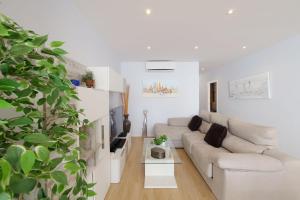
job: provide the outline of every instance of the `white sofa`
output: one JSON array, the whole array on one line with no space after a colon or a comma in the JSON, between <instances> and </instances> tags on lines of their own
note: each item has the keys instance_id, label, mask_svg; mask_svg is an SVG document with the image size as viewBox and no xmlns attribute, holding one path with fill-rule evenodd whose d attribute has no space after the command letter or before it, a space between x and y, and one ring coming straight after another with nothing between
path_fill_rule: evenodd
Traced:
<instances>
[{"instance_id":1,"label":"white sofa","mask_svg":"<svg viewBox=\"0 0 300 200\"><path fill-rule=\"evenodd\" d=\"M179 148L183 148L191 159L200 173L215 195L218 200L300 200L300 161L277 150L277 134L274 128L261 126L247 123L215 113L202 112L200 116L203 120L201 125L198 131L190 131L187 126L191 118L172 118L168 120L168 124L156 124L154 129L156 136L165 134ZM220 148L216 148L206 143L204 140L205 135L212 123L217 123L227 127L228 133Z\"/></svg>"}]
</instances>

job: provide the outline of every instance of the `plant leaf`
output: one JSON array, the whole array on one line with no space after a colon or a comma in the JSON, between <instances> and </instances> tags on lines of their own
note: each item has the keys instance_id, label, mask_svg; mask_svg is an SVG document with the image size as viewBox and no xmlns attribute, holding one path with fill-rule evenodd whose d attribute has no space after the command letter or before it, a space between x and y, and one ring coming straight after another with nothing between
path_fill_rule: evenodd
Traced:
<instances>
[{"instance_id":1,"label":"plant leaf","mask_svg":"<svg viewBox=\"0 0 300 200\"><path fill-rule=\"evenodd\" d=\"M66 185L68 184L67 177L63 171L55 171L51 173L51 177L58 183L65 185Z\"/></svg>"},{"instance_id":2,"label":"plant leaf","mask_svg":"<svg viewBox=\"0 0 300 200\"><path fill-rule=\"evenodd\" d=\"M8 30L1 22L0 25L0 36L9 36Z\"/></svg>"},{"instance_id":3,"label":"plant leaf","mask_svg":"<svg viewBox=\"0 0 300 200\"><path fill-rule=\"evenodd\" d=\"M46 144L50 141L47 135L40 133L34 133L32 134L24 137L24 139L25 141L33 144Z\"/></svg>"},{"instance_id":4,"label":"plant leaf","mask_svg":"<svg viewBox=\"0 0 300 200\"><path fill-rule=\"evenodd\" d=\"M47 101L49 105L53 105L53 104L57 99L59 95L59 91L60 90L56 89L51 93L52 94L47 97Z\"/></svg>"},{"instance_id":5,"label":"plant leaf","mask_svg":"<svg viewBox=\"0 0 300 200\"><path fill-rule=\"evenodd\" d=\"M46 98L42 98L40 99L39 99L37 103L38 105L42 105L46 102Z\"/></svg>"},{"instance_id":6,"label":"plant leaf","mask_svg":"<svg viewBox=\"0 0 300 200\"><path fill-rule=\"evenodd\" d=\"M31 52L33 49L32 47L22 44L16 44L18 45L14 45L11 49L10 52L12 56L18 56L25 55Z\"/></svg>"},{"instance_id":7,"label":"plant leaf","mask_svg":"<svg viewBox=\"0 0 300 200\"><path fill-rule=\"evenodd\" d=\"M1 79L0 80L0 90L9 91L10 91L14 90L19 87L20 84L16 81L11 79L5 78Z\"/></svg>"},{"instance_id":8,"label":"plant leaf","mask_svg":"<svg viewBox=\"0 0 300 200\"><path fill-rule=\"evenodd\" d=\"M32 40L31 42L34 46L38 47L44 44L48 39L48 35L44 35L44 36L37 37Z\"/></svg>"},{"instance_id":9,"label":"plant leaf","mask_svg":"<svg viewBox=\"0 0 300 200\"><path fill-rule=\"evenodd\" d=\"M28 150L24 152L23 152L21 156L20 163L22 169L25 174L25 175L29 175L28 174L31 170L35 162L35 155L33 151L29 150Z\"/></svg>"},{"instance_id":10,"label":"plant leaf","mask_svg":"<svg viewBox=\"0 0 300 200\"><path fill-rule=\"evenodd\" d=\"M69 162L65 164L64 167L66 169L69 171L70 171L71 174L75 174L77 172L81 169L78 165L73 162Z\"/></svg>"},{"instance_id":11,"label":"plant leaf","mask_svg":"<svg viewBox=\"0 0 300 200\"><path fill-rule=\"evenodd\" d=\"M39 111L34 111L32 112L31 112L27 115L32 118L37 118L37 119L42 117L42 113Z\"/></svg>"},{"instance_id":12,"label":"plant leaf","mask_svg":"<svg viewBox=\"0 0 300 200\"><path fill-rule=\"evenodd\" d=\"M0 69L3 75L6 75L8 73L9 69L9 65L6 63L4 63L0 65Z\"/></svg>"},{"instance_id":13,"label":"plant leaf","mask_svg":"<svg viewBox=\"0 0 300 200\"><path fill-rule=\"evenodd\" d=\"M25 117L21 117L16 119L15 119L9 122L9 126L11 127L18 126L23 126L32 124L34 122L29 118Z\"/></svg>"},{"instance_id":14,"label":"plant leaf","mask_svg":"<svg viewBox=\"0 0 300 200\"><path fill-rule=\"evenodd\" d=\"M11 196L9 194L5 192L1 192L0 195L0 200L11 200Z\"/></svg>"},{"instance_id":15,"label":"plant leaf","mask_svg":"<svg viewBox=\"0 0 300 200\"><path fill-rule=\"evenodd\" d=\"M92 190L88 190L87 192L87 196L90 197L97 195L95 194L97 193Z\"/></svg>"},{"instance_id":16,"label":"plant leaf","mask_svg":"<svg viewBox=\"0 0 300 200\"><path fill-rule=\"evenodd\" d=\"M10 166L9 162L2 158L3 159L0 159L1 174L2 174L1 180L1 184L2 188L5 188L9 183L12 169L11 168L11 164ZM0 199L1 200L1 197Z\"/></svg>"},{"instance_id":17,"label":"plant leaf","mask_svg":"<svg viewBox=\"0 0 300 200\"><path fill-rule=\"evenodd\" d=\"M37 155L38 160L43 161L45 162L49 160L50 153L48 149L48 148L38 145L40 146L35 147L35 151Z\"/></svg>"},{"instance_id":18,"label":"plant leaf","mask_svg":"<svg viewBox=\"0 0 300 200\"><path fill-rule=\"evenodd\" d=\"M63 160L63 158L53 158L55 159L51 159L49 165L51 170L55 169Z\"/></svg>"},{"instance_id":19,"label":"plant leaf","mask_svg":"<svg viewBox=\"0 0 300 200\"><path fill-rule=\"evenodd\" d=\"M14 106L6 101L4 99L0 98L0 109L5 109L14 108Z\"/></svg>"},{"instance_id":20,"label":"plant leaf","mask_svg":"<svg viewBox=\"0 0 300 200\"><path fill-rule=\"evenodd\" d=\"M54 41L52 42L51 42L50 46L54 48L56 48L61 46L65 43L61 41Z\"/></svg>"},{"instance_id":21,"label":"plant leaf","mask_svg":"<svg viewBox=\"0 0 300 200\"><path fill-rule=\"evenodd\" d=\"M27 150L22 146L20 145L11 145L7 150L5 157L5 158L11 165L15 170L19 171L20 167L20 160L21 154L25 151Z\"/></svg>"},{"instance_id":22,"label":"plant leaf","mask_svg":"<svg viewBox=\"0 0 300 200\"><path fill-rule=\"evenodd\" d=\"M36 180L32 178L23 178L19 175L13 175L11 178L10 184L10 188L12 191L12 192L17 194L24 193L28 193L32 191L35 187L36 183Z\"/></svg>"},{"instance_id":23,"label":"plant leaf","mask_svg":"<svg viewBox=\"0 0 300 200\"><path fill-rule=\"evenodd\" d=\"M68 53L64 50L60 48L55 48L54 47L53 52L58 55L64 55Z\"/></svg>"}]
</instances>

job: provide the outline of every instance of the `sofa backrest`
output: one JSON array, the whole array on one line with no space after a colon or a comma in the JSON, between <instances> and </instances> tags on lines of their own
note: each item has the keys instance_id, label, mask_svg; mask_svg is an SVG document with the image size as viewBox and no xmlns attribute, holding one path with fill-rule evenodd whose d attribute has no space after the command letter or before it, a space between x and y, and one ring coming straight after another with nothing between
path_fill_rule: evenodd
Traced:
<instances>
[{"instance_id":1,"label":"sofa backrest","mask_svg":"<svg viewBox=\"0 0 300 200\"><path fill-rule=\"evenodd\" d=\"M224 115L217 113L210 113L211 117L210 116L211 120L211 123L216 123L221 125L227 128L228 128L228 120L229 118Z\"/></svg>"},{"instance_id":2,"label":"sofa backrest","mask_svg":"<svg viewBox=\"0 0 300 200\"><path fill-rule=\"evenodd\" d=\"M217 123L224 126L228 128L228 135L223 142L223 147L232 152L237 153L263 153L266 149L275 148L277 145L277 133L275 128L262 126L241 121L237 119L229 118L227 116L217 113L212 113L203 111L199 115L206 121L212 123Z\"/></svg>"},{"instance_id":3,"label":"sofa backrest","mask_svg":"<svg viewBox=\"0 0 300 200\"><path fill-rule=\"evenodd\" d=\"M277 146L277 133L275 128L257 125L241 121L236 119L232 119L230 118L228 123L229 125L229 132L236 136L255 144L260 145L268 146L272 147L273 146Z\"/></svg>"},{"instance_id":4,"label":"sofa backrest","mask_svg":"<svg viewBox=\"0 0 300 200\"><path fill-rule=\"evenodd\" d=\"M191 119L191 117L179 117L175 118L168 118L168 125L171 126L186 126L184 127L188 126L189 123Z\"/></svg>"},{"instance_id":5,"label":"sofa backrest","mask_svg":"<svg viewBox=\"0 0 300 200\"><path fill-rule=\"evenodd\" d=\"M204 121L205 119L205 121L210 123L211 121L211 116L210 112L205 111L201 111L200 115L199 115Z\"/></svg>"}]
</instances>

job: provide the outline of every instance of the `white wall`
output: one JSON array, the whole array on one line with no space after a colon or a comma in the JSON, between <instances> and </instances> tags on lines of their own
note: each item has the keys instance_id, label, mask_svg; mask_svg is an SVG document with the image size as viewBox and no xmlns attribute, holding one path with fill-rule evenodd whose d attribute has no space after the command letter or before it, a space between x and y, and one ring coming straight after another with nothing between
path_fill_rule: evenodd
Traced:
<instances>
[{"instance_id":1,"label":"white wall","mask_svg":"<svg viewBox=\"0 0 300 200\"><path fill-rule=\"evenodd\" d=\"M81 14L79 9L76 7L76 3L72 0L2 0L0 6L1 12L15 20L19 24L27 29L31 29L40 34L48 34L50 40L58 40L65 41L65 45L64 47L69 53L67 56L87 66L105 66L109 65L114 67L119 71L119 62L108 45L94 29L87 19Z\"/></svg>"},{"instance_id":2,"label":"white wall","mask_svg":"<svg viewBox=\"0 0 300 200\"><path fill-rule=\"evenodd\" d=\"M149 110L148 119L148 133L151 133L153 128L153 124L158 122L162 123L166 122L168 117L184 117L193 115L199 113L199 66L198 62L178 62L174 72L147 72L145 69L145 63L141 62L129 62L121 64L121 68L122 74L130 86L129 107L129 118L132 123L131 133L135 136L140 136L142 133L143 117L143 110ZM178 96L174 98L166 98L160 97L161 98L143 97L142 92L142 80L175 80L178 84Z\"/></svg>"},{"instance_id":3,"label":"white wall","mask_svg":"<svg viewBox=\"0 0 300 200\"><path fill-rule=\"evenodd\" d=\"M300 117L300 49L300 35L281 42L276 45L247 57L231 64L202 73L201 78L201 110L207 110L207 82L211 80L218 80L219 88L219 112L230 116L237 117L247 121L277 127L279 134L279 144L281 149L300 158L300 131L299 127ZM272 99L268 100L233 100L228 97L228 81L237 79L261 73L270 71L271 87L271 91Z\"/></svg>"}]
</instances>

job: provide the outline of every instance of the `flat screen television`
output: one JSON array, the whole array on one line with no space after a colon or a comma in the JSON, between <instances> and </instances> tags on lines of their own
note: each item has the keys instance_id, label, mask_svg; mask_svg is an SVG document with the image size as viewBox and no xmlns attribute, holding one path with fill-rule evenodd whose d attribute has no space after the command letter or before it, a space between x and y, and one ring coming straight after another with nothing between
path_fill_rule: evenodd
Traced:
<instances>
[{"instance_id":1,"label":"flat screen television","mask_svg":"<svg viewBox=\"0 0 300 200\"><path fill-rule=\"evenodd\" d=\"M119 135L123 133L123 107L121 106L117 106L119 107L112 108L110 111L110 143L112 143L115 138L119 136Z\"/></svg>"}]
</instances>

